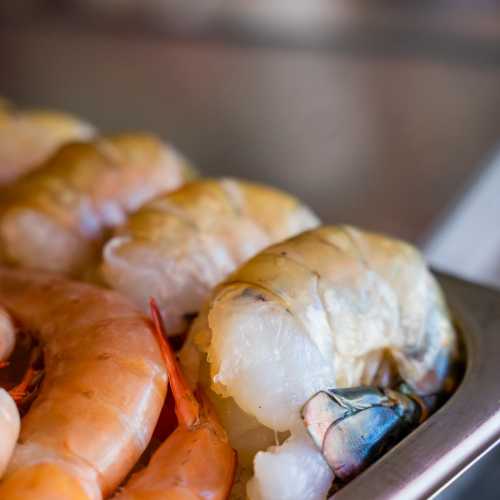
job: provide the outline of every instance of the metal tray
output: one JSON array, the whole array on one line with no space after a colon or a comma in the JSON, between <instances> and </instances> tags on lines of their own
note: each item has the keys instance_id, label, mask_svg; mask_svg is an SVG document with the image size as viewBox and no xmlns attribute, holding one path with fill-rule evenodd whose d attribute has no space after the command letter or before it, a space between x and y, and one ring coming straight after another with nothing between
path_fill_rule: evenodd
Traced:
<instances>
[{"instance_id":1,"label":"metal tray","mask_svg":"<svg viewBox=\"0 0 500 500\"><path fill-rule=\"evenodd\" d=\"M353 499L396 499L407 500L433 497L461 474L500 440L500 292L466 282L456 278L438 273L439 280L444 290L453 316L462 333L466 354L466 365L463 379L456 392L437 412L367 470L332 497L336 500Z\"/></svg>"}]
</instances>

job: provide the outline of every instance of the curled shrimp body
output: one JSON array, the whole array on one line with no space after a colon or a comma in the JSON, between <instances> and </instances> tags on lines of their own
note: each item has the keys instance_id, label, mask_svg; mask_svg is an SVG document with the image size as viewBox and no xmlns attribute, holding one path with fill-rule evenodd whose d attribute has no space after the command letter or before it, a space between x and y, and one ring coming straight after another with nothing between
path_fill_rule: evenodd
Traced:
<instances>
[{"instance_id":1,"label":"curled shrimp body","mask_svg":"<svg viewBox=\"0 0 500 500\"><path fill-rule=\"evenodd\" d=\"M159 312L154 302L151 303L159 343L161 347L175 401L178 427L167 439L154 454L148 466L130 479L124 489L116 496L114 500L186 500L190 499L223 500L228 497L234 477L235 463L235 452L230 446L225 432L212 409L208 400L200 394L201 402L197 400L185 380L172 350L164 339L164 333Z\"/></svg>"},{"instance_id":2,"label":"curled shrimp body","mask_svg":"<svg viewBox=\"0 0 500 500\"><path fill-rule=\"evenodd\" d=\"M241 263L268 245L318 225L319 221L310 209L288 194L265 186L232 179L211 180L206 179L189 183L173 193L158 197L129 217L125 225L119 228L113 238L107 242L103 254L102 275L107 283L130 297L146 311L148 307L147 299L151 294L157 298L169 334L178 334L186 329L190 318L197 313L212 288L221 281Z\"/></svg>"},{"instance_id":3,"label":"curled shrimp body","mask_svg":"<svg viewBox=\"0 0 500 500\"><path fill-rule=\"evenodd\" d=\"M185 162L177 153L154 136L137 133L116 135L85 143L77 142L65 145L53 156L36 170L23 177L0 193L0 260L8 264L75 275L81 273L98 254L106 230L122 223L128 213L159 193L177 188L183 183L188 172Z\"/></svg>"},{"instance_id":4,"label":"curled shrimp body","mask_svg":"<svg viewBox=\"0 0 500 500\"><path fill-rule=\"evenodd\" d=\"M381 442L350 448L361 441L349 438L358 432L375 439L371 426L378 425L390 432L403 424L410 428L422 414L408 398L359 386L377 386L397 389L403 381L411 394L423 398L447 393L457 350L456 336L440 289L417 250L405 243L349 227L331 226L309 231L266 249L245 264L214 290L207 304L191 329L181 357L187 373L207 390L240 457L247 457L242 464L254 472L254 477L248 484L247 492L251 499L320 499L325 497L337 473L342 480L338 466L346 457L336 455L342 443L350 461L349 471L359 471ZM292 434L282 445L273 447L272 431L283 432L281 440ZM326 435L324 431L337 419L342 418L342 424ZM362 412L371 405L374 411ZM349 393L344 388L357 388Z\"/></svg>"},{"instance_id":5,"label":"curled shrimp body","mask_svg":"<svg viewBox=\"0 0 500 500\"><path fill-rule=\"evenodd\" d=\"M0 478L1 478L9 462L19 434L20 424L19 414L15 403L7 391L0 387ZM14 328L9 316L6 311L0 308L0 363L4 362L8 357L12 351L15 343L15 333Z\"/></svg>"},{"instance_id":6,"label":"curled shrimp body","mask_svg":"<svg viewBox=\"0 0 500 500\"><path fill-rule=\"evenodd\" d=\"M114 293L52 275L27 271L0 269L0 301L13 317L20 329L36 337L43 351L44 377L38 395L22 421L20 439L0 486L0 498L34 500L61 498L76 499L98 499L111 493L134 465L150 440L166 394L166 373L150 322L127 301Z\"/></svg>"},{"instance_id":7,"label":"curled shrimp body","mask_svg":"<svg viewBox=\"0 0 500 500\"><path fill-rule=\"evenodd\" d=\"M29 111L22 111L11 109L5 102L0 102L0 185L10 182L34 168L42 162L64 143L77 140L86 140L91 138L95 132L92 126L66 113L33 110Z\"/></svg>"}]
</instances>

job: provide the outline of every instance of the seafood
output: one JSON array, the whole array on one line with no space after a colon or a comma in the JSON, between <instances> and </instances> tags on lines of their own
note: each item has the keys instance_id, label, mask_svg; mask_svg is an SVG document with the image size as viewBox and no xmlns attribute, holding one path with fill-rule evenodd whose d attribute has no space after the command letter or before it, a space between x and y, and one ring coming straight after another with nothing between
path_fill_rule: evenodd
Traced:
<instances>
[{"instance_id":1,"label":"seafood","mask_svg":"<svg viewBox=\"0 0 500 500\"><path fill-rule=\"evenodd\" d=\"M44 378L37 397L22 421L20 437L4 477L0 482L0 499L98 499L111 493L135 464L149 442L166 394L166 371L149 321L125 299L113 292L100 289L90 285L70 281L55 275L25 270L0 269L0 301L15 320L20 329L36 337L42 347L44 356Z\"/></svg>"},{"instance_id":2,"label":"seafood","mask_svg":"<svg viewBox=\"0 0 500 500\"><path fill-rule=\"evenodd\" d=\"M5 102L0 101L0 185L10 182L34 168L51 155L58 147L67 142L78 140L89 140L95 133L94 127L66 113L33 110L29 111L12 110Z\"/></svg>"},{"instance_id":3,"label":"seafood","mask_svg":"<svg viewBox=\"0 0 500 500\"><path fill-rule=\"evenodd\" d=\"M398 415L397 424L409 427L421 417L419 400L432 409L435 396L451 391L453 368L457 355L457 339L441 291L418 251L406 243L346 226L326 226L302 234L266 249L245 264L214 290L192 326L181 354L182 365L191 382L200 384L210 397L241 461L240 476L247 478L253 466L253 478L247 483L247 493L251 499L320 499L326 496L334 479L343 479L336 465L350 453L356 455L349 465L352 471L360 470L369 454L366 448L346 445L335 450L335 445L342 444L342 429L359 437L368 431L379 447L395 428L391 422ZM325 442L325 433L335 419L335 412L346 419ZM375 394L359 386L379 386L394 390L393 397L383 392ZM369 427L381 421L387 431L379 436ZM358 388L358 398L349 402L345 388ZM327 402L317 399L323 392L329 395ZM403 382L411 401L403 397ZM389 408L379 412L374 407L384 405Z\"/></svg>"},{"instance_id":4,"label":"seafood","mask_svg":"<svg viewBox=\"0 0 500 500\"><path fill-rule=\"evenodd\" d=\"M20 419L18 410L16 404L7 391L0 387L0 478L1 478L9 462L16 443L18 438L20 426Z\"/></svg>"},{"instance_id":5,"label":"seafood","mask_svg":"<svg viewBox=\"0 0 500 500\"><path fill-rule=\"evenodd\" d=\"M129 217L125 225L117 230L115 236L108 241L103 251L102 276L110 286L126 294L146 311L148 297L153 294L158 300L169 334L177 334L186 330L190 318L197 313L213 286L221 281L241 263L268 245L318 225L318 219L310 210L290 195L268 187L232 179L198 180L187 184L175 192L158 197Z\"/></svg>"},{"instance_id":6,"label":"seafood","mask_svg":"<svg viewBox=\"0 0 500 500\"><path fill-rule=\"evenodd\" d=\"M10 316L5 309L0 306L0 363L6 361L9 357L13 350L15 345L15 329Z\"/></svg>"},{"instance_id":7,"label":"seafood","mask_svg":"<svg viewBox=\"0 0 500 500\"><path fill-rule=\"evenodd\" d=\"M0 387L0 478L1 478L8 464L19 434L20 424L19 414L15 403L7 391ZM14 327L7 312L0 308L0 364L6 360L12 351L15 343L15 332Z\"/></svg>"},{"instance_id":8,"label":"seafood","mask_svg":"<svg viewBox=\"0 0 500 500\"><path fill-rule=\"evenodd\" d=\"M138 134L122 134L99 139L90 143L72 143L64 146L40 168L18 180L0 194L0 261L13 265L59 272L74 276L82 274L98 254L106 230L122 223L127 213L136 209L143 203L159 193L177 188L185 181L189 169L183 159L172 149L152 135Z\"/></svg>"},{"instance_id":9,"label":"seafood","mask_svg":"<svg viewBox=\"0 0 500 500\"><path fill-rule=\"evenodd\" d=\"M214 500L223 500L227 498L233 481L235 466L235 453L230 446L225 432L218 421L207 399L201 393L201 404L195 397L186 382L172 350L164 339L165 331L162 326L161 315L153 300L151 306L158 339L168 371L170 385L174 395L179 426L167 439L154 454L148 466L129 480L123 491L116 496L114 500L133 500L144 499L167 500L204 498Z\"/></svg>"}]
</instances>

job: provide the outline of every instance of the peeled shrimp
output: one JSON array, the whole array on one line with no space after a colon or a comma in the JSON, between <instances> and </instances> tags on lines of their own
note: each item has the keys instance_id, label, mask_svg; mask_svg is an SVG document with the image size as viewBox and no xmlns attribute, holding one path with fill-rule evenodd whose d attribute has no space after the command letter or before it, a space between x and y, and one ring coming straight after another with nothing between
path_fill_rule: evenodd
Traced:
<instances>
[{"instance_id":1,"label":"peeled shrimp","mask_svg":"<svg viewBox=\"0 0 500 500\"><path fill-rule=\"evenodd\" d=\"M44 352L44 378L39 392L29 411L23 418L20 439L0 486L0 498L10 499L39 500L60 498L71 499L99 499L111 493L120 483L136 462L149 442L166 394L166 371L149 321L124 299L114 293L52 275L25 271L0 269L0 301L12 315L19 327L37 338Z\"/></svg>"},{"instance_id":2,"label":"peeled shrimp","mask_svg":"<svg viewBox=\"0 0 500 500\"><path fill-rule=\"evenodd\" d=\"M1 478L9 462L19 434L20 424L19 414L15 403L7 391L0 387L0 478ZM4 362L11 353L15 343L15 331L9 316L4 310L0 308L0 363Z\"/></svg>"},{"instance_id":3,"label":"peeled shrimp","mask_svg":"<svg viewBox=\"0 0 500 500\"><path fill-rule=\"evenodd\" d=\"M206 306L191 328L181 359L190 379L205 388L215 405L232 444L245 459L241 465L250 476L253 467L254 476L248 484L247 492L251 499L319 499L325 497L334 477L322 454L305 431L301 418L301 408L316 392L332 388L366 385L391 386L401 378L416 395L425 396L446 392L450 384L449 375L457 351L456 336L440 289L417 250L402 242L347 227L322 227L268 248L249 261L214 290ZM280 432L279 441L285 444L265 449L277 443L273 433Z\"/></svg>"},{"instance_id":4,"label":"peeled shrimp","mask_svg":"<svg viewBox=\"0 0 500 500\"><path fill-rule=\"evenodd\" d=\"M97 140L91 143L74 143L64 146L43 166L14 183L0 195L0 260L10 264L77 275L82 272L98 253L106 230L122 223L127 213L136 209L143 203L159 193L177 188L184 182L187 172L186 165L176 152L153 136L145 134L122 134Z\"/></svg>"},{"instance_id":5,"label":"peeled shrimp","mask_svg":"<svg viewBox=\"0 0 500 500\"><path fill-rule=\"evenodd\" d=\"M165 332L162 327L159 311L153 301L152 310L157 330L157 335L168 372L170 385L174 396L179 426L167 439L155 453L147 467L132 477L122 491L116 496L114 500L174 500L203 498L214 500L223 500L227 498L233 481L235 466L235 453L230 446L225 431L221 426L207 399L202 397L201 404L196 399L186 382L173 352L164 339Z\"/></svg>"},{"instance_id":6,"label":"peeled shrimp","mask_svg":"<svg viewBox=\"0 0 500 500\"><path fill-rule=\"evenodd\" d=\"M0 306L0 363L6 361L9 357L13 350L15 345L15 329L9 314Z\"/></svg>"},{"instance_id":7,"label":"peeled shrimp","mask_svg":"<svg viewBox=\"0 0 500 500\"><path fill-rule=\"evenodd\" d=\"M12 110L5 102L0 102L0 185L10 182L36 167L47 158L59 147L66 142L90 139L95 133L94 128L88 124L70 115L58 112L38 111L24 111Z\"/></svg>"},{"instance_id":8,"label":"peeled shrimp","mask_svg":"<svg viewBox=\"0 0 500 500\"><path fill-rule=\"evenodd\" d=\"M155 296L158 300L169 334L178 334L186 329L189 318L197 313L213 286L221 281L241 263L268 245L318 225L318 219L308 208L286 193L261 185L230 179L216 180L202 180L189 183L177 191L157 198L129 217L126 223L106 245L103 254L102 275L107 283L130 297L146 311L149 295Z\"/></svg>"}]
</instances>

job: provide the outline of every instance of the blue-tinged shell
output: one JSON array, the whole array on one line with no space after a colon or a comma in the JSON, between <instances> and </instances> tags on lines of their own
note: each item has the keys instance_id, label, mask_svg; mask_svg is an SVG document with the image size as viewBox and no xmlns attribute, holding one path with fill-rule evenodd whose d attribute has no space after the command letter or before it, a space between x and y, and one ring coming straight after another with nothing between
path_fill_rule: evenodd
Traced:
<instances>
[{"instance_id":1,"label":"blue-tinged shell","mask_svg":"<svg viewBox=\"0 0 500 500\"><path fill-rule=\"evenodd\" d=\"M317 393L303 406L302 415L306 427L314 442L319 447L338 480L346 482L363 470L419 423L422 412L420 405L412 398L392 390L361 386L347 389L334 389Z\"/></svg>"}]
</instances>

